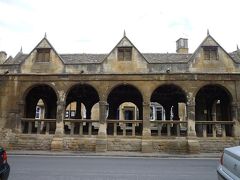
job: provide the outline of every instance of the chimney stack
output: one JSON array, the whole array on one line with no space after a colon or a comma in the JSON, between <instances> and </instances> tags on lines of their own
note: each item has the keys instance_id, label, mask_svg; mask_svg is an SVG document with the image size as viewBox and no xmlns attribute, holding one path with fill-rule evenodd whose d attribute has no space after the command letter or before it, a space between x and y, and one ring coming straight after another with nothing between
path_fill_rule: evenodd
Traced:
<instances>
[{"instance_id":1,"label":"chimney stack","mask_svg":"<svg viewBox=\"0 0 240 180\"><path fill-rule=\"evenodd\" d=\"M3 51L0 51L0 64L2 64L6 61L7 57L7 53Z\"/></svg>"},{"instance_id":2,"label":"chimney stack","mask_svg":"<svg viewBox=\"0 0 240 180\"><path fill-rule=\"evenodd\" d=\"M182 54L188 54L188 39L184 38L179 38L176 42L176 52Z\"/></svg>"}]
</instances>

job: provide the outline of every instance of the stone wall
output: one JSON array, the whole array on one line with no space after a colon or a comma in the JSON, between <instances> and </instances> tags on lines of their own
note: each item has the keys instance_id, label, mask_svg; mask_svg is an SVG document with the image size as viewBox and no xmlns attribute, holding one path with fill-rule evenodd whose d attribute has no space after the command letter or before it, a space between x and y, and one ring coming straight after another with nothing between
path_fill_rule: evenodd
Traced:
<instances>
[{"instance_id":1,"label":"stone wall","mask_svg":"<svg viewBox=\"0 0 240 180\"><path fill-rule=\"evenodd\" d=\"M205 153L218 152L222 152L224 148L234 146L236 146L240 144L240 140L238 140L234 138L199 138L198 141L199 139L200 148L200 152Z\"/></svg>"},{"instance_id":2,"label":"stone wall","mask_svg":"<svg viewBox=\"0 0 240 180\"><path fill-rule=\"evenodd\" d=\"M118 137L114 138L108 138L107 145L107 150L110 151L141 151L141 142L142 142L141 138L129 138Z\"/></svg>"},{"instance_id":3,"label":"stone wall","mask_svg":"<svg viewBox=\"0 0 240 180\"><path fill-rule=\"evenodd\" d=\"M42 150L46 151L51 150L51 144L53 140L54 135L32 134L23 134L15 133L8 129L0 129L0 145L9 150ZM185 154L189 153L189 143L187 138L183 137L169 138L165 137L157 138L152 137L151 139L148 139L149 143L148 144L153 153L166 153ZM107 137L107 151L129 151L142 152L142 137L124 137L120 136L118 137ZM239 139L233 138L227 137L229 138L196 138L195 141L199 142L200 148L200 153L212 153L221 152L226 147L236 146L239 145L240 141ZM77 151L96 152L96 142L97 136L88 137L70 136L63 136L63 151Z\"/></svg>"},{"instance_id":4,"label":"stone wall","mask_svg":"<svg viewBox=\"0 0 240 180\"><path fill-rule=\"evenodd\" d=\"M0 142L0 146L2 146L7 149L12 150L51 150L51 144L53 137L53 135L47 135L35 134L18 134L14 133L10 130L3 130L2 132L1 130L0 137L1 141Z\"/></svg>"},{"instance_id":5,"label":"stone wall","mask_svg":"<svg viewBox=\"0 0 240 180\"><path fill-rule=\"evenodd\" d=\"M74 137L70 136L68 137L64 137L63 140L63 146L64 150L71 151L80 151L95 152L96 148L96 139L95 137L91 138L79 137Z\"/></svg>"},{"instance_id":6,"label":"stone wall","mask_svg":"<svg viewBox=\"0 0 240 180\"><path fill-rule=\"evenodd\" d=\"M178 153L176 154L183 153L187 153L188 149L188 143L186 138L176 138L172 139L168 138L164 138L160 139L155 139L152 141L153 145L153 152L170 153Z\"/></svg>"}]
</instances>

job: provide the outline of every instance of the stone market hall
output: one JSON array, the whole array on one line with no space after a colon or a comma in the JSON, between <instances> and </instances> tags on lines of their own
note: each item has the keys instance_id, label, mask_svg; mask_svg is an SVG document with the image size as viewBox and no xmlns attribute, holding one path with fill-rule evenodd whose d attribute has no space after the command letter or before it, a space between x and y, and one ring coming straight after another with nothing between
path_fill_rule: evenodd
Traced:
<instances>
[{"instance_id":1,"label":"stone market hall","mask_svg":"<svg viewBox=\"0 0 240 180\"><path fill-rule=\"evenodd\" d=\"M176 53L141 53L125 34L114 48L108 54L59 54L49 41L46 36L36 45L30 53L26 54L21 51L14 57L9 56L2 50L0 55L0 145L9 149L48 150L59 151L82 151L95 152L120 151L182 153L218 152L229 146L238 145L240 140L240 49L227 53L220 44L208 33L193 53L188 53L188 40L182 37L176 41Z\"/></svg>"}]
</instances>

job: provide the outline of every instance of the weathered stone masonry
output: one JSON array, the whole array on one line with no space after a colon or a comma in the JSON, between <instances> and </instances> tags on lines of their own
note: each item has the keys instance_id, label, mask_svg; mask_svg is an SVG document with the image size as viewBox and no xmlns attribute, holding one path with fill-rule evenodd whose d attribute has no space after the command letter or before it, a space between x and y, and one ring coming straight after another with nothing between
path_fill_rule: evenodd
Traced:
<instances>
[{"instance_id":1,"label":"weathered stone masonry","mask_svg":"<svg viewBox=\"0 0 240 180\"><path fill-rule=\"evenodd\" d=\"M193 54L188 53L187 40L182 38L177 41L177 53L158 54L154 53L145 54L140 52L125 35L109 54L58 54L45 36L29 54L24 54L20 51L14 58L6 56L4 52L0 52L0 105L0 145L10 149L70 150L79 151L95 151L99 152L112 151L131 151L154 152L184 153L217 152L226 147L239 144L240 138L240 102L239 98L240 84L240 49L228 54L209 33ZM153 103L158 104L164 111L159 111L154 120L151 108ZM123 111L121 104L126 102L134 104L134 118L130 107ZM42 110L43 117L38 117L37 110L40 100L44 106ZM75 109L67 114L66 109L72 103L76 103ZM120 110L125 112L125 120L119 119ZM99 111L94 111L96 106Z\"/></svg>"}]
</instances>

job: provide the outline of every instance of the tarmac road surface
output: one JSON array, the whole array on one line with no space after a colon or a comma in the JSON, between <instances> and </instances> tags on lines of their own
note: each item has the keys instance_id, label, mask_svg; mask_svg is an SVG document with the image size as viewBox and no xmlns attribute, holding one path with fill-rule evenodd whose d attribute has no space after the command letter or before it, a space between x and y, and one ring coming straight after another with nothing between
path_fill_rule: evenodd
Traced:
<instances>
[{"instance_id":1,"label":"tarmac road surface","mask_svg":"<svg viewBox=\"0 0 240 180\"><path fill-rule=\"evenodd\" d=\"M9 180L160 180L204 180L212 180L217 179L216 168L219 160L215 158L170 158L148 157L127 157L81 156L58 156L50 155L52 156L44 155L9 155L8 159L11 169Z\"/></svg>"}]
</instances>

